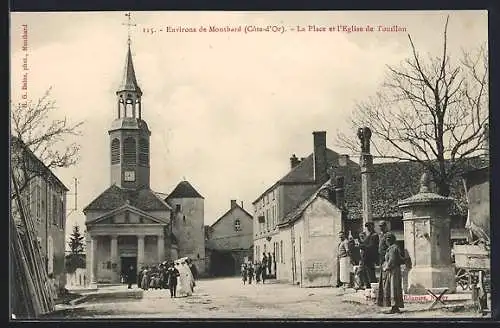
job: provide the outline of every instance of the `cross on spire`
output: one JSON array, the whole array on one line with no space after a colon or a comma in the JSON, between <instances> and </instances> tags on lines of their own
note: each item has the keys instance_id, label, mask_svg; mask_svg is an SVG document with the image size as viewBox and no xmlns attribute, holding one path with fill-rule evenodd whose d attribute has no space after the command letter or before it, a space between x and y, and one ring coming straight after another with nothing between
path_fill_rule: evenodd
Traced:
<instances>
[{"instance_id":1,"label":"cross on spire","mask_svg":"<svg viewBox=\"0 0 500 328\"><path fill-rule=\"evenodd\" d=\"M127 23L122 23L122 25L127 25L128 27L128 37L127 42L129 46L131 42L130 34L131 36L131 26L136 26L136 24L132 24L131 21L131 13L129 12L124 15L127 16Z\"/></svg>"}]
</instances>

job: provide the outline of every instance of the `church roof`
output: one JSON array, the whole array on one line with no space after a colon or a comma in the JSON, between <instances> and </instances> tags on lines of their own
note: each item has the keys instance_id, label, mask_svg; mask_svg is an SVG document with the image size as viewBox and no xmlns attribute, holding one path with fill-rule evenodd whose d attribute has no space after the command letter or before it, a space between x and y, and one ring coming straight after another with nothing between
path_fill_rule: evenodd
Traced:
<instances>
[{"instance_id":1,"label":"church roof","mask_svg":"<svg viewBox=\"0 0 500 328\"><path fill-rule=\"evenodd\" d=\"M167 199L178 198L203 198L205 197L201 196L189 182L184 180L179 183L172 192L168 195Z\"/></svg>"},{"instance_id":2,"label":"church roof","mask_svg":"<svg viewBox=\"0 0 500 328\"><path fill-rule=\"evenodd\" d=\"M118 92L123 91L130 91L137 92L141 94L142 92L138 84L135 73L131 52L130 46L129 44L127 52L125 65L124 70L124 74Z\"/></svg>"},{"instance_id":3,"label":"church roof","mask_svg":"<svg viewBox=\"0 0 500 328\"><path fill-rule=\"evenodd\" d=\"M91 210L112 210L130 202L130 205L144 211L163 210L171 210L171 207L160 198L151 190L147 188L136 190L123 189L114 184L113 184L89 204L84 210L84 212Z\"/></svg>"}]
</instances>

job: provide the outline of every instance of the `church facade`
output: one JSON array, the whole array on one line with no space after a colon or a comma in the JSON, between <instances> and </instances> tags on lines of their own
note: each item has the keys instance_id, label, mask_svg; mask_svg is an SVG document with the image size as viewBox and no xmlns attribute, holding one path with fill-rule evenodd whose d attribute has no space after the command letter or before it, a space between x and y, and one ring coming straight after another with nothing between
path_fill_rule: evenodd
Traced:
<instances>
[{"instance_id":1,"label":"church facade","mask_svg":"<svg viewBox=\"0 0 500 328\"><path fill-rule=\"evenodd\" d=\"M170 194L155 192L150 187L150 131L146 122L143 118L141 105L142 91L138 85L133 64L129 40L122 83L116 93L117 99L116 116L109 131L110 148L110 170L111 184L84 209L87 232L87 274L91 283L115 283L120 282L121 275L131 266L137 269L186 256L192 259L201 275L205 270L204 199L188 181L181 181Z\"/></svg>"}]
</instances>

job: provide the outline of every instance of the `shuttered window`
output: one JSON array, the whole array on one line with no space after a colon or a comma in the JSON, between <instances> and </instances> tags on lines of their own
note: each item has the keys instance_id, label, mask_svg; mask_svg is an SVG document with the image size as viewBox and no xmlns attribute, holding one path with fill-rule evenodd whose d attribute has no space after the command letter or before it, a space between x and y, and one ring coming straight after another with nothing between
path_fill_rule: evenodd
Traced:
<instances>
[{"instance_id":1,"label":"shuttered window","mask_svg":"<svg viewBox=\"0 0 500 328\"><path fill-rule=\"evenodd\" d=\"M125 164L136 164L136 142L134 138L129 137L124 140L123 145L123 160Z\"/></svg>"},{"instance_id":2,"label":"shuttered window","mask_svg":"<svg viewBox=\"0 0 500 328\"><path fill-rule=\"evenodd\" d=\"M149 141L145 138L141 138L139 141L139 163L142 164L146 165L149 164Z\"/></svg>"},{"instance_id":3,"label":"shuttered window","mask_svg":"<svg viewBox=\"0 0 500 328\"><path fill-rule=\"evenodd\" d=\"M120 161L120 143L119 139L113 139L111 145L111 164L118 164Z\"/></svg>"}]
</instances>

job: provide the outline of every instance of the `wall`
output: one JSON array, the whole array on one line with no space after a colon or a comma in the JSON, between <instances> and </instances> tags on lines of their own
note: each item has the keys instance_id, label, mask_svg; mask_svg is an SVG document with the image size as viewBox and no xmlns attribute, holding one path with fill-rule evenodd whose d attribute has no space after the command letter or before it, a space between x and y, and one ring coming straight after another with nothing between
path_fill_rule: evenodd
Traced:
<instances>
[{"instance_id":1,"label":"wall","mask_svg":"<svg viewBox=\"0 0 500 328\"><path fill-rule=\"evenodd\" d=\"M88 283L86 273L86 269L84 268L77 268L74 273L69 274L66 274L66 282L67 280L66 286L69 287L76 287L76 286L80 287L84 287Z\"/></svg>"},{"instance_id":2,"label":"wall","mask_svg":"<svg viewBox=\"0 0 500 328\"><path fill-rule=\"evenodd\" d=\"M276 239L280 246L277 264L277 280L284 282L290 282L292 277L291 273L292 263L292 255L291 248L292 250L291 239L291 227L285 227L280 229Z\"/></svg>"},{"instance_id":3,"label":"wall","mask_svg":"<svg viewBox=\"0 0 500 328\"><path fill-rule=\"evenodd\" d=\"M215 224L211 228L211 232L207 247L219 250L231 250L242 249L247 250L252 246L253 242L252 234L253 230L253 219L239 207L235 207ZM237 218L240 222L240 230L236 232L234 223Z\"/></svg>"},{"instance_id":4,"label":"wall","mask_svg":"<svg viewBox=\"0 0 500 328\"><path fill-rule=\"evenodd\" d=\"M337 280L337 261L336 252L339 241L338 234L342 229L342 222L341 211L334 205L325 199L319 197L312 202L303 214L303 219L299 222L304 222L302 229L303 233L303 254L302 287L313 287L336 286Z\"/></svg>"},{"instance_id":5,"label":"wall","mask_svg":"<svg viewBox=\"0 0 500 328\"><path fill-rule=\"evenodd\" d=\"M177 203L181 205L181 212L175 213L172 225L172 230L178 241L178 257L190 257L198 269L199 273L203 274L205 270L205 244L204 221L204 200L201 198L190 198L176 199L168 199L168 202L175 212Z\"/></svg>"},{"instance_id":6,"label":"wall","mask_svg":"<svg viewBox=\"0 0 500 328\"><path fill-rule=\"evenodd\" d=\"M66 209L66 192L57 184L48 183L40 177L36 177L30 181L29 186L23 191L25 199L25 203L28 204L28 209L34 223L36 236L39 244L43 260L48 270L52 267L52 272L54 276L56 284L58 288L63 288L66 284L65 261L65 247ZM53 248L51 248L53 252L52 256L48 256L48 240L51 236ZM56 207L56 211L54 211L52 196L56 196L57 200ZM47 263L52 257L52 264Z\"/></svg>"}]
</instances>

